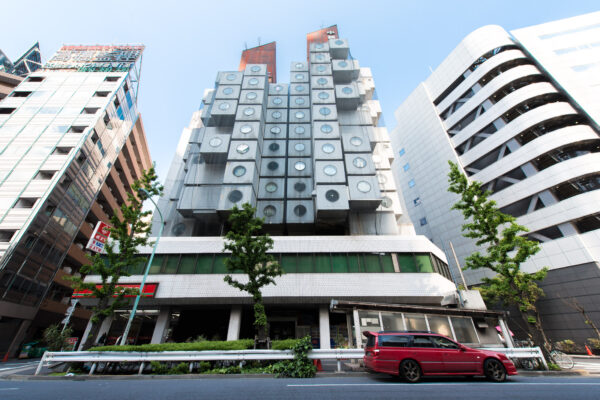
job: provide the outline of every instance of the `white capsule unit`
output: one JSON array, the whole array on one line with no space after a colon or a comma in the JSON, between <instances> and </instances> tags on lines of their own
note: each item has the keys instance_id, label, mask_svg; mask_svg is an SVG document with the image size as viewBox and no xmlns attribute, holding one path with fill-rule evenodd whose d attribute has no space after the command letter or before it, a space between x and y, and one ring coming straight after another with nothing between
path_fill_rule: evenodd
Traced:
<instances>
[{"instance_id":1,"label":"white capsule unit","mask_svg":"<svg viewBox=\"0 0 600 400\"><path fill-rule=\"evenodd\" d=\"M289 86L288 84L276 83L269 83L268 88L269 96L287 96L289 92Z\"/></svg>"},{"instance_id":2,"label":"white capsule unit","mask_svg":"<svg viewBox=\"0 0 600 400\"><path fill-rule=\"evenodd\" d=\"M208 163L221 163L226 161L229 148L229 144L231 135L218 133L217 129L206 128L204 139L200 147L200 153L207 164Z\"/></svg>"},{"instance_id":3,"label":"white capsule unit","mask_svg":"<svg viewBox=\"0 0 600 400\"><path fill-rule=\"evenodd\" d=\"M329 54L324 52L318 52L316 53L311 53L310 56L310 60L311 64L322 63L329 63L331 62L331 58Z\"/></svg>"},{"instance_id":4,"label":"white capsule unit","mask_svg":"<svg viewBox=\"0 0 600 400\"><path fill-rule=\"evenodd\" d=\"M329 140L314 140L314 156L315 160L343 160L342 145L340 139L331 139Z\"/></svg>"},{"instance_id":5,"label":"white capsule unit","mask_svg":"<svg viewBox=\"0 0 600 400\"><path fill-rule=\"evenodd\" d=\"M291 199L312 199L312 196L314 188L313 179L310 177L299 177L297 178L287 178L286 198Z\"/></svg>"},{"instance_id":6,"label":"white capsule unit","mask_svg":"<svg viewBox=\"0 0 600 400\"><path fill-rule=\"evenodd\" d=\"M339 184L346 183L346 176L344 166L344 162L337 160L330 161L315 161L315 169L314 178L317 185L322 184Z\"/></svg>"},{"instance_id":7,"label":"white capsule unit","mask_svg":"<svg viewBox=\"0 0 600 400\"><path fill-rule=\"evenodd\" d=\"M177 205L177 211L184 216L189 217L200 214L208 214L213 213L218 209L221 196L222 186L220 182L220 184L196 186L183 186Z\"/></svg>"},{"instance_id":8,"label":"white capsule unit","mask_svg":"<svg viewBox=\"0 0 600 400\"><path fill-rule=\"evenodd\" d=\"M288 119L288 110L286 109L267 109L265 122L270 123L276 123L283 124L287 123Z\"/></svg>"},{"instance_id":9,"label":"white capsule unit","mask_svg":"<svg viewBox=\"0 0 600 400\"><path fill-rule=\"evenodd\" d=\"M291 71L290 74L290 83L293 85L297 83L308 83L309 81L309 72L307 71Z\"/></svg>"},{"instance_id":10,"label":"white capsule unit","mask_svg":"<svg viewBox=\"0 0 600 400\"><path fill-rule=\"evenodd\" d=\"M235 120L236 112L238 105L237 100L215 100L210 110L210 116L207 121L207 126L232 126Z\"/></svg>"},{"instance_id":11,"label":"white capsule unit","mask_svg":"<svg viewBox=\"0 0 600 400\"><path fill-rule=\"evenodd\" d=\"M357 84L354 82L346 84L336 85L335 90L336 98L336 102L338 109L343 110L356 110L361 103L360 97Z\"/></svg>"},{"instance_id":12,"label":"white capsule unit","mask_svg":"<svg viewBox=\"0 0 600 400\"><path fill-rule=\"evenodd\" d=\"M288 200L286 203L286 223L288 226L288 231L292 230L292 234L296 232L301 232L308 229L312 229L312 224L314 224L314 204L312 200Z\"/></svg>"},{"instance_id":13,"label":"white capsule unit","mask_svg":"<svg viewBox=\"0 0 600 400\"><path fill-rule=\"evenodd\" d=\"M310 123L311 120L310 115L310 108L299 108L295 109L293 108L289 110L289 123L295 124ZM299 96L295 99L303 99L304 96ZM308 96L306 96L306 100L308 100Z\"/></svg>"},{"instance_id":14,"label":"white capsule unit","mask_svg":"<svg viewBox=\"0 0 600 400\"><path fill-rule=\"evenodd\" d=\"M250 184L254 186L258 185L258 172L255 161L229 161L226 165L223 181L224 184Z\"/></svg>"},{"instance_id":15,"label":"white capsule unit","mask_svg":"<svg viewBox=\"0 0 600 400\"><path fill-rule=\"evenodd\" d=\"M267 88L268 82L267 78L264 76L244 76L242 83L242 89L254 89L258 90L259 89L263 90Z\"/></svg>"},{"instance_id":16,"label":"white capsule unit","mask_svg":"<svg viewBox=\"0 0 600 400\"><path fill-rule=\"evenodd\" d=\"M303 95L297 96L299 95L290 96L289 101L289 107L292 108L309 108L310 106L310 99L307 92L307 95ZM311 121L306 121L309 122Z\"/></svg>"},{"instance_id":17,"label":"white capsule unit","mask_svg":"<svg viewBox=\"0 0 600 400\"><path fill-rule=\"evenodd\" d=\"M312 153L312 140L300 140L290 139L287 141L288 153L288 157L311 157Z\"/></svg>"},{"instance_id":18,"label":"white capsule unit","mask_svg":"<svg viewBox=\"0 0 600 400\"><path fill-rule=\"evenodd\" d=\"M336 121L314 121L313 124L313 139L338 139L340 136L340 127Z\"/></svg>"},{"instance_id":19,"label":"white capsule unit","mask_svg":"<svg viewBox=\"0 0 600 400\"><path fill-rule=\"evenodd\" d=\"M287 137L288 125L279 123L280 124L265 124L264 129L264 139L284 139Z\"/></svg>"},{"instance_id":20,"label":"white capsule unit","mask_svg":"<svg viewBox=\"0 0 600 400\"><path fill-rule=\"evenodd\" d=\"M212 92L213 96L209 102L204 102L207 104L212 103L212 100L229 99L237 100L239 97L241 88L240 85L219 85L216 90Z\"/></svg>"},{"instance_id":21,"label":"white capsule unit","mask_svg":"<svg viewBox=\"0 0 600 400\"><path fill-rule=\"evenodd\" d=\"M333 60L332 64L333 78L335 83L349 83L358 79L359 78L360 68L357 60L348 60L344 59L342 60Z\"/></svg>"},{"instance_id":22,"label":"white capsule unit","mask_svg":"<svg viewBox=\"0 0 600 400\"><path fill-rule=\"evenodd\" d=\"M297 83L293 84L290 84L290 92L289 90L290 95L309 95L309 84L307 83Z\"/></svg>"},{"instance_id":23,"label":"white capsule unit","mask_svg":"<svg viewBox=\"0 0 600 400\"><path fill-rule=\"evenodd\" d=\"M287 94L282 94L280 95L272 95L268 96L268 100L267 105L268 108L288 108L288 98Z\"/></svg>"},{"instance_id":24,"label":"white capsule unit","mask_svg":"<svg viewBox=\"0 0 600 400\"><path fill-rule=\"evenodd\" d=\"M219 213L225 217L230 213L233 206L241 207L244 203L248 203L255 207L256 203L256 197L254 189L252 185L222 185L218 204L217 211Z\"/></svg>"},{"instance_id":25,"label":"white capsule unit","mask_svg":"<svg viewBox=\"0 0 600 400\"><path fill-rule=\"evenodd\" d=\"M217 81L218 85L238 85L242 84L243 76L243 72L233 71L223 71L218 74Z\"/></svg>"},{"instance_id":26,"label":"white capsule unit","mask_svg":"<svg viewBox=\"0 0 600 400\"><path fill-rule=\"evenodd\" d=\"M313 162L311 158L287 158L287 177L313 177L313 170L312 168Z\"/></svg>"},{"instance_id":27,"label":"white capsule unit","mask_svg":"<svg viewBox=\"0 0 600 400\"><path fill-rule=\"evenodd\" d=\"M317 185L315 201L316 215L317 220L324 219L338 219L345 218L349 211L349 200L348 189L346 185Z\"/></svg>"},{"instance_id":28,"label":"white capsule unit","mask_svg":"<svg viewBox=\"0 0 600 400\"><path fill-rule=\"evenodd\" d=\"M239 121L234 124L232 135L232 139L253 140L259 140L262 136L260 132L261 127L260 122L244 121Z\"/></svg>"},{"instance_id":29,"label":"white capsule unit","mask_svg":"<svg viewBox=\"0 0 600 400\"><path fill-rule=\"evenodd\" d=\"M265 64L247 64L244 73L244 75L249 76L266 76L267 74L267 65Z\"/></svg>"},{"instance_id":30,"label":"white capsule unit","mask_svg":"<svg viewBox=\"0 0 600 400\"><path fill-rule=\"evenodd\" d=\"M341 129L341 137L344 153L363 153L372 151L371 144L368 134L363 131L360 126L342 126Z\"/></svg>"},{"instance_id":31,"label":"white capsule unit","mask_svg":"<svg viewBox=\"0 0 600 400\"><path fill-rule=\"evenodd\" d=\"M376 176L372 175L367 175L365 176L348 176L349 205L351 209L358 210L368 209L375 210L381 203L381 194Z\"/></svg>"},{"instance_id":32,"label":"white capsule unit","mask_svg":"<svg viewBox=\"0 0 600 400\"><path fill-rule=\"evenodd\" d=\"M313 121L334 121L338 119L338 114L337 109L335 105L321 104L323 105L313 105L312 109Z\"/></svg>"},{"instance_id":33,"label":"white capsule unit","mask_svg":"<svg viewBox=\"0 0 600 400\"><path fill-rule=\"evenodd\" d=\"M258 121L262 122L264 117L263 110L262 106L258 105L240 105L237 110L236 116L235 117L236 121Z\"/></svg>"},{"instance_id":34,"label":"white capsule unit","mask_svg":"<svg viewBox=\"0 0 600 400\"><path fill-rule=\"evenodd\" d=\"M266 199L285 199L285 185L286 179L282 178L262 177L259 182L258 197L259 200Z\"/></svg>"},{"instance_id":35,"label":"white capsule unit","mask_svg":"<svg viewBox=\"0 0 600 400\"><path fill-rule=\"evenodd\" d=\"M373 162L371 153L349 153L344 156L346 171L348 175L375 175L375 167Z\"/></svg>"},{"instance_id":36,"label":"white capsule unit","mask_svg":"<svg viewBox=\"0 0 600 400\"><path fill-rule=\"evenodd\" d=\"M265 100L265 90L242 90L240 94L239 104L249 104L260 105L264 104Z\"/></svg>"},{"instance_id":37,"label":"white capsule unit","mask_svg":"<svg viewBox=\"0 0 600 400\"><path fill-rule=\"evenodd\" d=\"M273 229L273 225L281 225L281 228L283 228L284 216L284 201L260 200L257 203L257 210L256 215L260 218L264 218L264 223L270 225L270 228Z\"/></svg>"},{"instance_id":38,"label":"white capsule unit","mask_svg":"<svg viewBox=\"0 0 600 400\"><path fill-rule=\"evenodd\" d=\"M312 104L335 104L336 102L335 91L331 89L312 89L311 92L311 100Z\"/></svg>"},{"instance_id":39,"label":"white capsule unit","mask_svg":"<svg viewBox=\"0 0 600 400\"><path fill-rule=\"evenodd\" d=\"M311 87L313 90L328 89L334 89L334 85L333 78L332 76L312 76L311 79Z\"/></svg>"},{"instance_id":40,"label":"white capsule unit","mask_svg":"<svg viewBox=\"0 0 600 400\"><path fill-rule=\"evenodd\" d=\"M311 124L289 124L289 131L288 135L289 139L310 139L312 135L311 134Z\"/></svg>"},{"instance_id":41,"label":"white capsule unit","mask_svg":"<svg viewBox=\"0 0 600 400\"><path fill-rule=\"evenodd\" d=\"M329 39L328 45L330 54L333 59L347 59L349 54L349 48L348 41L345 39L333 38L335 39Z\"/></svg>"},{"instance_id":42,"label":"white capsule unit","mask_svg":"<svg viewBox=\"0 0 600 400\"><path fill-rule=\"evenodd\" d=\"M314 42L310 44L309 49L311 53L316 52L329 52L329 46L328 42L318 42L316 43Z\"/></svg>"},{"instance_id":43,"label":"white capsule unit","mask_svg":"<svg viewBox=\"0 0 600 400\"><path fill-rule=\"evenodd\" d=\"M258 142L255 140L232 140L230 144L228 156L228 161L260 161L260 153L258 147Z\"/></svg>"},{"instance_id":44,"label":"white capsule unit","mask_svg":"<svg viewBox=\"0 0 600 400\"><path fill-rule=\"evenodd\" d=\"M327 63L322 63L324 64L311 64L310 71L312 77L325 75L326 76L331 76L332 74L332 68L331 64Z\"/></svg>"},{"instance_id":45,"label":"white capsule unit","mask_svg":"<svg viewBox=\"0 0 600 400\"><path fill-rule=\"evenodd\" d=\"M263 158L261 162L260 173L261 178L264 177L285 177L286 163L286 158Z\"/></svg>"},{"instance_id":46,"label":"white capsule unit","mask_svg":"<svg viewBox=\"0 0 600 400\"><path fill-rule=\"evenodd\" d=\"M263 142L262 155L265 158L273 158L271 157L280 158L286 156L286 144L287 146L286 140L270 140L265 139Z\"/></svg>"},{"instance_id":47,"label":"white capsule unit","mask_svg":"<svg viewBox=\"0 0 600 400\"><path fill-rule=\"evenodd\" d=\"M309 68L309 66L307 62L304 62L296 61L291 63L290 70L292 72L307 72Z\"/></svg>"}]
</instances>

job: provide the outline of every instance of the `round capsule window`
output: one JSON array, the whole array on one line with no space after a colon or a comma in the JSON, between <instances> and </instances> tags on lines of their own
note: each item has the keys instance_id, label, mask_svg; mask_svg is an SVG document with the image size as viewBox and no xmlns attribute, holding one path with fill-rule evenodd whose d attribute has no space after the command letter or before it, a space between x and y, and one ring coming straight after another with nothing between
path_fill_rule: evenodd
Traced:
<instances>
[{"instance_id":1,"label":"round capsule window","mask_svg":"<svg viewBox=\"0 0 600 400\"><path fill-rule=\"evenodd\" d=\"M178 223L172 228L172 232L175 236L179 236L185 232L186 226L184 223Z\"/></svg>"},{"instance_id":2,"label":"round capsule window","mask_svg":"<svg viewBox=\"0 0 600 400\"><path fill-rule=\"evenodd\" d=\"M322 85L326 85L328 82L329 81L325 78L322 77L317 80L317 82L318 84L324 86Z\"/></svg>"},{"instance_id":3,"label":"round capsule window","mask_svg":"<svg viewBox=\"0 0 600 400\"><path fill-rule=\"evenodd\" d=\"M302 63L296 63L295 67L298 68L303 68L304 66L304 64Z\"/></svg>"},{"instance_id":4,"label":"round capsule window","mask_svg":"<svg viewBox=\"0 0 600 400\"><path fill-rule=\"evenodd\" d=\"M246 108L243 113L244 113L244 115L248 116L252 116L255 112L256 111L252 108Z\"/></svg>"},{"instance_id":5,"label":"round capsule window","mask_svg":"<svg viewBox=\"0 0 600 400\"><path fill-rule=\"evenodd\" d=\"M330 97L329 93L325 92L319 92L318 95L319 98L324 100L329 98Z\"/></svg>"},{"instance_id":6,"label":"round capsule window","mask_svg":"<svg viewBox=\"0 0 600 400\"><path fill-rule=\"evenodd\" d=\"M393 204L393 202L391 198L386 196L382 198L382 203L381 201L382 206L386 208L390 208Z\"/></svg>"},{"instance_id":7,"label":"round capsule window","mask_svg":"<svg viewBox=\"0 0 600 400\"><path fill-rule=\"evenodd\" d=\"M279 111L273 111L275 112L271 112L273 113L271 114L274 119L280 119L282 117L282 113Z\"/></svg>"},{"instance_id":8,"label":"round capsule window","mask_svg":"<svg viewBox=\"0 0 600 400\"><path fill-rule=\"evenodd\" d=\"M315 48L318 49L323 49L324 47L325 46L321 43L317 43L319 44L316 44Z\"/></svg>"},{"instance_id":9,"label":"round capsule window","mask_svg":"<svg viewBox=\"0 0 600 400\"><path fill-rule=\"evenodd\" d=\"M354 146L358 146L362 145L363 141L360 137L357 137L355 136L350 139L350 143Z\"/></svg>"},{"instance_id":10,"label":"round capsule window","mask_svg":"<svg viewBox=\"0 0 600 400\"><path fill-rule=\"evenodd\" d=\"M223 89L223 94L228 95L232 94L233 92L233 88L229 87L227 87Z\"/></svg>"},{"instance_id":11,"label":"round capsule window","mask_svg":"<svg viewBox=\"0 0 600 400\"><path fill-rule=\"evenodd\" d=\"M281 133L281 128L279 126L275 126L271 128L270 127L270 131L271 133L276 135Z\"/></svg>"},{"instance_id":12,"label":"round capsule window","mask_svg":"<svg viewBox=\"0 0 600 400\"><path fill-rule=\"evenodd\" d=\"M296 80L302 80L304 79L304 75L302 74L296 74L295 76Z\"/></svg>"},{"instance_id":13,"label":"round capsule window","mask_svg":"<svg viewBox=\"0 0 600 400\"><path fill-rule=\"evenodd\" d=\"M278 105L282 104L283 101L281 97L275 97L274 99L273 97L272 103L276 105Z\"/></svg>"},{"instance_id":14,"label":"round capsule window","mask_svg":"<svg viewBox=\"0 0 600 400\"><path fill-rule=\"evenodd\" d=\"M334 152L335 151L335 147L331 144L330 143L326 143L322 145L322 148L321 148L324 153L330 154Z\"/></svg>"},{"instance_id":15,"label":"round capsule window","mask_svg":"<svg viewBox=\"0 0 600 400\"><path fill-rule=\"evenodd\" d=\"M317 71L320 72L325 72L327 68L326 67L325 65L320 65L317 67Z\"/></svg>"},{"instance_id":16,"label":"round capsule window","mask_svg":"<svg viewBox=\"0 0 600 400\"><path fill-rule=\"evenodd\" d=\"M295 100L295 104L300 105L306 104L305 103L305 99L302 97L296 97Z\"/></svg>"},{"instance_id":17,"label":"round capsule window","mask_svg":"<svg viewBox=\"0 0 600 400\"><path fill-rule=\"evenodd\" d=\"M322 124L320 128L321 132L326 133L331 133L333 131L333 127L331 125L327 124Z\"/></svg>"},{"instance_id":18,"label":"round capsule window","mask_svg":"<svg viewBox=\"0 0 600 400\"><path fill-rule=\"evenodd\" d=\"M366 181L359 181L357 184L357 188L360 192L365 193L369 192L371 189L371 185Z\"/></svg>"},{"instance_id":19,"label":"round capsule window","mask_svg":"<svg viewBox=\"0 0 600 400\"><path fill-rule=\"evenodd\" d=\"M348 66L348 63L345 61L341 61L337 64L341 67L344 68Z\"/></svg>"},{"instance_id":20,"label":"round capsule window","mask_svg":"<svg viewBox=\"0 0 600 400\"><path fill-rule=\"evenodd\" d=\"M294 189L298 192L303 192L306 188L306 184L303 182L296 182L294 185Z\"/></svg>"},{"instance_id":21,"label":"round capsule window","mask_svg":"<svg viewBox=\"0 0 600 400\"><path fill-rule=\"evenodd\" d=\"M358 168L363 168L367 165L367 161L363 158L359 157L355 157L353 161L353 165Z\"/></svg>"},{"instance_id":22,"label":"round capsule window","mask_svg":"<svg viewBox=\"0 0 600 400\"><path fill-rule=\"evenodd\" d=\"M272 182L268 182L265 187L265 190L269 193L273 193L277 191L278 187L278 186L276 183Z\"/></svg>"},{"instance_id":23,"label":"round capsule window","mask_svg":"<svg viewBox=\"0 0 600 400\"><path fill-rule=\"evenodd\" d=\"M262 69L260 67L255 65L256 66L253 66L249 69L253 72L258 72Z\"/></svg>"},{"instance_id":24,"label":"round capsule window","mask_svg":"<svg viewBox=\"0 0 600 400\"><path fill-rule=\"evenodd\" d=\"M268 217L272 217L276 215L276 209L275 207L271 205L268 205L264 207L263 212L264 216Z\"/></svg>"},{"instance_id":25,"label":"round capsule window","mask_svg":"<svg viewBox=\"0 0 600 400\"><path fill-rule=\"evenodd\" d=\"M259 81L257 78L252 78L250 79L249 79L248 83L251 85L258 85Z\"/></svg>"},{"instance_id":26,"label":"round capsule window","mask_svg":"<svg viewBox=\"0 0 600 400\"><path fill-rule=\"evenodd\" d=\"M335 41L335 44L338 45L342 45L345 43L341 40L339 39Z\"/></svg>"},{"instance_id":27,"label":"round capsule window","mask_svg":"<svg viewBox=\"0 0 600 400\"><path fill-rule=\"evenodd\" d=\"M251 133L253 129L252 126L245 124L247 125L243 125L240 129L240 132L244 134L246 134Z\"/></svg>"},{"instance_id":28,"label":"round capsule window","mask_svg":"<svg viewBox=\"0 0 600 400\"><path fill-rule=\"evenodd\" d=\"M227 75L226 78L229 81L234 81L236 78L236 74L231 73Z\"/></svg>"},{"instance_id":29,"label":"round capsule window","mask_svg":"<svg viewBox=\"0 0 600 400\"><path fill-rule=\"evenodd\" d=\"M322 107L319 109L319 113L324 116L330 115L331 111L329 108L325 107Z\"/></svg>"},{"instance_id":30,"label":"round capsule window","mask_svg":"<svg viewBox=\"0 0 600 400\"><path fill-rule=\"evenodd\" d=\"M329 164L324 167L323 170L324 173L329 176L333 176L336 175L337 171L337 168L333 165Z\"/></svg>"},{"instance_id":31,"label":"round capsule window","mask_svg":"<svg viewBox=\"0 0 600 400\"><path fill-rule=\"evenodd\" d=\"M295 133L299 135L301 135L305 133L305 128L302 126L296 126L294 130Z\"/></svg>"},{"instance_id":32,"label":"round capsule window","mask_svg":"<svg viewBox=\"0 0 600 400\"><path fill-rule=\"evenodd\" d=\"M323 61L325 58L323 54L318 54L317 53L316 58L318 61Z\"/></svg>"},{"instance_id":33,"label":"round capsule window","mask_svg":"<svg viewBox=\"0 0 600 400\"><path fill-rule=\"evenodd\" d=\"M297 111L295 114L295 118L298 119L303 119L305 117L305 113L301 111Z\"/></svg>"},{"instance_id":34,"label":"round capsule window","mask_svg":"<svg viewBox=\"0 0 600 400\"><path fill-rule=\"evenodd\" d=\"M296 85L295 90L299 92L303 92L304 90L304 86L302 85Z\"/></svg>"},{"instance_id":35,"label":"round capsule window","mask_svg":"<svg viewBox=\"0 0 600 400\"><path fill-rule=\"evenodd\" d=\"M236 203L240 201L243 197L243 195L241 191L237 190L232 190L228 195L228 200L232 202L232 203Z\"/></svg>"},{"instance_id":36,"label":"round capsule window","mask_svg":"<svg viewBox=\"0 0 600 400\"><path fill-rule=\"evenodd\" d=\"M221 139L217 137L214 137L209 140L209 145L212 147L216 147L220 146L223 142L222 139Z\"/></svg>"},{"instance_id":37,"label":"round capsule window","mask_svg":"<svg viewBox=\"0 0 600 400\"><path fill-rule=\"evenodd\" d=\"M278 143L274 142L275 143L271 143L268 148L269 148L270 151L275 152L279 150L280 149L280 145Z\"/></svg>"},{"instance_id":38,"label":"round capsule window","mask_svg":"<svg viewBox=\"0 0 600 400\"><path fill-rule=\"evenodd\" d=\"M306 166L305 162L299 161L294 164L294 168L299 171L301 171L305 170Z\"/></svg>"},{"instance_id":39,"label":"round capsule window","mask_svg":"<svg viewBox=\"0 0 600 400\"><path fill-rule=\"evenodd\" d=\"M339 193L335 190L329 190L325 193L325 197L328 201L332 202L336 202L338 199L339 201Z\"/></svg>"},{"instance_id":40,"label":"round capsule window","mask_svg":"<svg viewBox=\"0 0 600 400\"><path fill-rule=\"evenodd\" d=\"M305 149L305 145L302 143L296 143L294 146L295 151L299 152L303 152Z\"/></svg>"},{"instance_id":41,"label":"round capsule window","mask_svg":"<svg viewBox=\"0 0 600 400\"><path fill-rule=\"evenodd\" d=\"M267 167L270 171L274 171L278 169L279 168L279 164L277 162L273 161L272 161L267 164Z\"/></svg>"},{"instance_id":42,"label":"round capsule window","mask_svg":"<svg viewBox=\"0 0 600 400\"><path fill-rule=\"evenodd\" d=\"M257 98L257 93L253 92L249 92L246 94L246 98L250 100L253 100Z\"/></svg>"},{"instance_id":43,"label":"round capsule window","mask_svg":"<svg viewBox=\"0 0 600 400\"><path fill-rule=\"evenodd\" d=\"M294 207L293 211L296 216L301 217L305 215L307 211L306 207L303 205L298 205Z\"/></svg>"},{"instance_id":44,"label":"round capsule window","mask_svg":"<svg viewBox=\"0 0 600 400\"><path fill-rule=\"evenodd\" d=\"M246 172L246 168L242 166L237 166L233 169L233 173L236 177L240 177L243 176Z\"/></svg>"},{"instance_id":45,"label":"round capsule window","mask_svg":"<svg viewBox=\"0 0 600 400\"><path fill-rule=\"evenodd\" d=\"M283 87L280 85L276 85L274 89L275 89L276 92L279 92L283 90Z\"/></svg>"},{"instance_id":46,"label":"round capsule window","mask_svg":"<svg viewBox=\"0 0 600 400\"><path fill-rule=\"evenodd\" d=\"M230 108L230 104L228 103L223 103L219 104L218 108L223 111L228 109Z\"/></svg>"},{"instance_id":47,"label":"round capsule window","mask_svg":"<svg viewBox=\"0 0 600 400\"><path fill-rule=\"evenodd\" d=\"M346 94L352 94L353 92L352 88L350 87L343 87L342 90L343 93Z\"/></svg>"},{"instance_id":48,"label":"round capsule window","mask_svg":"<svg viewBox=\"0 0 600 400\"><path fill-rule=\"evenodd\" d=\"M250 148L248 144L242 143L244 144L241 144L236 147L236 151L240 154L244 154L248 152Z\"/></svg>"}]
</instances>

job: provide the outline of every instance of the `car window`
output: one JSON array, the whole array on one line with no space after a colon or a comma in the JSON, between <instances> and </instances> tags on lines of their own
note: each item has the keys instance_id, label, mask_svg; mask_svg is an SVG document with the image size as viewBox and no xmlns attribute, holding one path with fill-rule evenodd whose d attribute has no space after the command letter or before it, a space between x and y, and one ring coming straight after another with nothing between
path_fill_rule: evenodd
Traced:
<instances>
[{"instance_id":1,"label":"car window","mask_svg":"<svg viewBox=\"0 0 600 400\"><path fill-rule=\"evenodd\" d=\"M435 346L433 342L431 340L429 336L414 336L413 343L413 347L428 348L434 348Z\"/></svg>"},{"instance_id":2,"label":"car window","mask_svg":"<svg viewBox=\"0 0 600 400\"><path fill-rule=\"evenodd\" d=\"M379 342L380 346L385 347L407 347L410 340L410 336L404 335L383 335L379 337Z\"/></svg>"},{"instance_id":3,"label":"car window","mask_svg":"<svg viewBox=\"0 0 600 400\"><path fill-rule=\"evenodd\" d=\"M451 349L458 349L459 347L456 343L442 337L433 336L431 339L436 345L436 346L440 348Z\"/></svg>"},{"instance_id":4,"label":"car window","mask_svg":"<svg viewBox=\"0 0 600 400\"><path fill-rule=\"evenodd\" d=\"M367 336L367 342L366 347L371 347L375 346L375 337L371 335Z\"/></svg>"}]
</instances>

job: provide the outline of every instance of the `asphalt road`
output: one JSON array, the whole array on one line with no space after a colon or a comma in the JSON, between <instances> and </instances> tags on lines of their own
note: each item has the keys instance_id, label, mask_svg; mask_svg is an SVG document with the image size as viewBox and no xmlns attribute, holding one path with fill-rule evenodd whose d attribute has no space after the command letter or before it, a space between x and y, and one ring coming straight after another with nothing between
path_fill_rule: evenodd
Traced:
<instances>
[{"instance_id":1,"label":"asphalt road","mask_svg":"<svg viewBox=\"0 0 600 400\"><path fill-rule=\"evenodd\" d=\"M455 378L451 379L429 379L417 384L408 384L386 376L375 375L371 376L339 377L306 379L243 378L232 377L201 379L121 380L45 381L0 381L0 400L25 399L69 399L104 400L129 399L136 400L173 399L177 400L196 399L283 399L287 400L298 399L429 399L442 398L446 400L471 398L476 399L542 399L546 400L557 399L598 399L600 395L600 377L513 377L504 383L490 383L482 379Z\"/></svg>"}]
</instances>

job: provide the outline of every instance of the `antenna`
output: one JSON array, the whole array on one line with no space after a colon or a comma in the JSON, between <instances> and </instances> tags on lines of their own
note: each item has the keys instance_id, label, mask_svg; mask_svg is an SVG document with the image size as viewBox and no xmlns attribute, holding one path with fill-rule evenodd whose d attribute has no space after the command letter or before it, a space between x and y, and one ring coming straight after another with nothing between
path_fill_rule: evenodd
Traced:
<instances>
[{"instance_id":1,"label":"antenna","mask_svg":"<svg viewBox=\"0 0 600 400\"><path fill-rule=\"evenodd\" d=\"M247 43L248 42L244 42L244 46L245 50L248 50Z\"/></svg>"},{"instance_id":2,"label":"antenna","mask_svg":"<svg viewBox=\"0 0 600 400\"><path fill-rule=\"evenodd\" d=\"M258 37L258 44L259 48L261 44L261 39L262 38Z\"/></svg>"}]
</instances>

